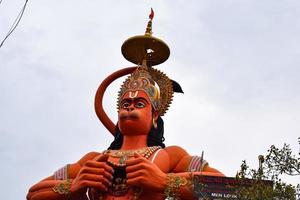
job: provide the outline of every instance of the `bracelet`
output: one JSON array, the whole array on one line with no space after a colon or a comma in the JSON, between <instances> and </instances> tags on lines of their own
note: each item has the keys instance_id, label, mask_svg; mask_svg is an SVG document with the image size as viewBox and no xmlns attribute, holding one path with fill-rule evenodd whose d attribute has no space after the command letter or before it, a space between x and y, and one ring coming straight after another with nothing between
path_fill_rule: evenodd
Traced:
<instances>
[{"instance_id":1,"label":"bracelet","mask_svg":"<svg viewBox=\"0 0 300 200\"><path fill-rule=\"evenodd\" d=\"M67 198L68 199L70 195L71 181L71 179L68 179L64 181L59 183L52 188L52 190L56 193L60 194L61 195L65 195Z\"/></svg>"},{"instance_id":2,"label":"bracelet","mask_svg":"<svg viewBox=\"0 0 300 200\"><path fill-rule=\"evenodd\" d=\"M164 191L164 193L166 197L166 199L171 200L178 200L180 199L178 193L181 186L185 186L188 182L186 178L174 175L174 173L168 173L166 179L166 185L167 185Z\"/></svg>"}]
</instances>

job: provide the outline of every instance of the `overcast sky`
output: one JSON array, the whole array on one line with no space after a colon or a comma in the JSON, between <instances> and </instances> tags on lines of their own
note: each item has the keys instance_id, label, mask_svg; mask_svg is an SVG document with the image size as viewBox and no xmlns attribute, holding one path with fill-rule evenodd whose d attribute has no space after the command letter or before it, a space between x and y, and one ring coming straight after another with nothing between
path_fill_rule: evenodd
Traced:
<instances>
[{"instance_id":1,"label":"overcast sky","mask_svg":"<svg viewBox=\"0 0 300 200\"><path fill-rule=\"evenodd\" d=\"M295 153L298 152L297 140L300 128L299 118L300 114L300 1L294 0L242 0L146 1L137 0L127 1L117 1L42 0L29 2L22 21L0 50L0 154L1 164L0 177L1 199L11 200L24 199L29 187L65 164L75 162L89 151L102 151L107 148L113 138L96 117L93 106L96 89L103 79L116 70L134 65L124 59L120 50L122 43L129 37L144 33L151 6L155 12L153 27L154 36L161 38L168 44L171 50L170 58L158 68L180 83L185 94L176 94L168 113L164 116L166 145L182 145L191 155L200 155L204 151L204 157L211 165L229 176L234 176L244 158L252 168L258 168L257 158L259 154L265 154L270 145L275 144L280 147L285 143L291 144ZM0 39L4 38L25 0L4 0L0 5ZM115 122L117 118L116 107L117 92L122 79L110 87L105 96L105 108ZM296 178L290 182L297 183Z\"/></svg>"}]
</instances>

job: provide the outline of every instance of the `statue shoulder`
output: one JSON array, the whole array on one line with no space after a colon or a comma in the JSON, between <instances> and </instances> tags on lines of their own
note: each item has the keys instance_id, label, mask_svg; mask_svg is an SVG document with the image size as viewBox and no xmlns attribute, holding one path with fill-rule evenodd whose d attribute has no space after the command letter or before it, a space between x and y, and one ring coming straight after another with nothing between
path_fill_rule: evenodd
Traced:
<instances>
[{"instance_id":1,"label":"statue shoulder","mask_svg":"<svg viewBox=\"0 0 300 200\"><path fill-rule=\"evenodd\" d=\"M186 150L179 146L173 145L174 146L169 146L164 148L167 152L172 154L172 153L176 152L177 153L181 153L179 154L184 155L188 154L186 151Z\"/></svg>"},{"instance_id":2,"label":"statue shoulder","mask_svg":"<svg viewBox=\"0 0 300 200\"><path fill-rule=\"evenodd\" d=\"M165 148L165 150L169 156L170 164L170 168L172 172L182 172L186 171L192 157L188 154L186 150L179 146L169 146Z\"/></svg>"}]
</instances>

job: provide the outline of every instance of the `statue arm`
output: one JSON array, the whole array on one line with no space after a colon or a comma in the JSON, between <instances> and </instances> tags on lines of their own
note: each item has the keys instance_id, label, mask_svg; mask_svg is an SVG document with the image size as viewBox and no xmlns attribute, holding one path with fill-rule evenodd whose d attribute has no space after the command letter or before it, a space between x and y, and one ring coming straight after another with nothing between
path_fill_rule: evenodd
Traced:
<instances>
[{"instance_id":1,"label":"statue arm","mask_svg":"<svg viewBox=\"0 0 300 200\"><path fill-rule=\"evenodd\" d=\"M223 173L216 169L211 167L208 165L207 166L206 165L201 173L202 175L213 176L220 176L224 177L225 175Z\"/></svg>"},{"instance_id":2,"label":"statue arm","mask_svg":"<svg viewBox=\"0 0 300 200\"><path fill-rule=\"evenodd\" d=\"M31 187L27 195L27 200L62 200L66 199L66 195L61 195L53 191L53 188L57 185L66 181L67 180L56 180L54 175L52 175L42 180L36 184ZM100 154L99 153L93 152L87 154L77 162L73 164L70 164L68 168L68 178L71 180L75 179L75 178L82 167L87 161L92 159L96 156ZM85 198L77 196L76 199L80 200Z\"/></svg>"},{"instance_id":3,"label":"statue arm","mask_svg":"<svg viewBox=\"0 0 300 200\"><path fill-rule=\"evenodd\" d=\"M176 193L176 194L180 195L181 199L193 199L193 193L192 180L194 175L213 176L223 176L225 175L215 168L209 166L208 163L199 157L189 155L185 150L180 147L176 146L170 146L165 149L169 156L170 164L170 169L169 173L173 173L166 176L166 180L164 183L164 192L169 188L171 188L172 178L176 177L176 176L180 178L181 185ZM196 169L191 169L194 167Z\"/></svg>"},{"instance_id":4,"label":"statue arm","mask_svg":"<svg viewBox=\"0 0 300 200\"><path fill-rule=\"evenodd\" d=\"M209 166L209 164L198 156L192 156L188 154L185 150L178 146L169 146L171 147L166 147L165 149L168 154L170 158L170 167L171 171L176 173L187 172L194 171L192 172L198 173L201 171L202 175L217 176L223 176L225 175L218 170L214 168Z\"/></svg>"},{"instance_id":5,"label":"statue arm","mask_svg":"<svg viewBox=\"0 0 300 200\"><path fill-rule=\"evenodd\" d=\"M175 182L176 183L175 179L180 178L182 186L181 184L177 191L176 189L176 194L180 195L181 199L193 199L193 191L191 183L193 175L223 176L225 176L217 170L209 166L206 162L201 171L189 172L188 169L193 157L188 154L185 150L179 147L175 146L167 147L155 158L155 164L139 155L135 155L135 159L131 159L126 161L127 183L133 186L140 186L145 189L151 191L166 195L167 196L166 192L168 189L172 189L172 183L174 187Z\"/></svg>"}]
</instances>

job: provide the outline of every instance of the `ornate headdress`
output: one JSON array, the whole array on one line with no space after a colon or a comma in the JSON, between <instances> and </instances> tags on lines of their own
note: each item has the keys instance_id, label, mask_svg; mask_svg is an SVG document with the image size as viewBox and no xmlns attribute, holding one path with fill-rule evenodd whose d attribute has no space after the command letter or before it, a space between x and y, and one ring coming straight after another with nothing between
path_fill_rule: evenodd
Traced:
<instances>
[{"instance_id":1,"label":"ornate headdress","mask_svg":"<svg viewBox=\"0 0 300 200\"><path fill-rule=\"evenodd\" d=\"M141 66L136 69L125 81L121 87L119 92L118 103L118 109L122 98L125 93L129 91L134 91L141 90L145 92L148 96L154 109L158 112L160 116L164 115L172 101L173 93L173 89L172 82L165 74L158 70L150 67Z\"/></svg>"},{"instance_id":2,"label":"ornate headdress","mask_svg":"<svg viewBox=\"0 0 300 200\"><path fill-rule=\"evenodd\" d=\"M120 102L124 94L129 91L134 91L141 90L145 92L149 98L153 107L161 117L165 114L172 101L173 93L178 92L184 93L178 83L168 78L166 74L158 70L153 68L153 66L160 64L167 60L170 54L169 48L167 44L158 38L152 36L152 20L154 16L152 8L145 34L132 37L126 40L123 44L121 49L124 57L129 61L138 65L137 67L134 67L122 69L114 73L105 79L98 88L95 99L95 109L98 117L101 121L111 133L114 133L114 124L108 117L104 111L102 104L103 94L108 85L117 78L130 73L130 75L123 83L119 92L118 101L118 109L120 106Z\"/></svg>"}]
</instances>

